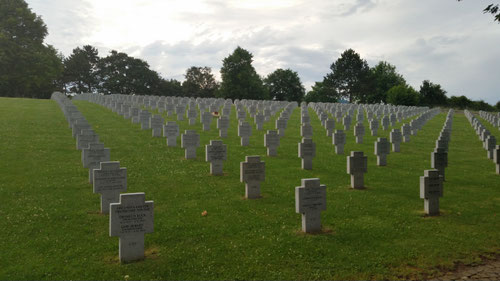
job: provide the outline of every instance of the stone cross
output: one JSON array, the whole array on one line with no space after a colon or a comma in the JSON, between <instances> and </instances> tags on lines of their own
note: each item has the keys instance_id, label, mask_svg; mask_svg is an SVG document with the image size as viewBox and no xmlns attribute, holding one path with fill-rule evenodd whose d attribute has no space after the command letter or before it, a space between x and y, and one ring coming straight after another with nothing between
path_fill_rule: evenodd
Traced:
<instances>
[{"instance_id":1,"label":"stone cross","mask_svg":"<svg viewBox=\"0 0 500 281\"><path fill-rule=\"evenodd\" d=\"M444 182L445 178L445 169L448 165L448 155L447 151L443 148L435 148L435 149L431 154L431 167L434 169L438 170L439 173L442 177Z\"/></svg>"},{"instance_id":2,"label":"stone cross","mask_svg":"<svg viewBox=\"0 0 500 281\"><path fill-rule=\"evenodd\" d=\"M311 138L303 138L301 143L298 143L298 157L302 159L301 161L301 165L302 169L307 170L312 170L312 159L315 157L316 153L316 145L312 140Z\"/></svg>"},{"instance_id":3,"label":"stone cross","mask_svg":"<svg viewBox=\"0 0 500 281\"><path fill-rule=\"evenodd\" d=\"M144 235L147 233L152 233L154 229L154 212L153 214L154 205L153 201L145 201L145 193L128 193L120 195L119 203L110 203L109 229L111 237L119 237L119 258L122 263L132 261L144 259Z\"/></svg>"},{"instance_id":4,"label":"stone cross","mask_svg":"<svg viewBox=\"0 0 500 281\"><path fill-rule=\"evenodd\" d=\"M494 159L494 152L496 145L496 140L495 136L491 135L489 135L486 140L485 143L485 147L487 151L487 155L488 159Z\"/></svg>"},{"instance_id":5,"label":"stone cross","mask_svg":"<svg viewBox=\"0 0 500 281\"><path fill-rule=\"evenodd\" d=\"M403 142L405 142L406 143L410 141L411 130L411 126L408 124L404 124L401 129L403 137Z\"/></svg>"},{"instance_id":6,"label":"stone cross","mask_svg":"<svg viewBox=\"0 0 500 281\"><path fill-rule=\"evenodd\" d=\"M100 162L100 169L93 169L93 193L97 193L101 194L101 213L105 214L109 214L109 207L110 203L115 203L119 202L119 196L121 192L125 192L127 189L127 168L120 168L120 161L113 161L111 162Z\"/></svg>"},{"instance_id":7,"label":"stone cross","mask_svg":"<svg viewBox=\"0 0 500 281\"><path fill-rule=\"evenodd\" d=\"M172 103L167 103L165 106L165 110L167 111L167 115L170 117L172 116L175 110L175 105Z\"/></svg>"},{"instance_id":8,"label":"stone cross","mask_svg":"<svg viewBox=\"0 0 500 281\"><path fill-rule=\"evenodd\" d=\"M260 198L260 182L265 181L265 162L261 161L259 156L246 156L245 162L240 162L240 181L245 183L245 198L250 199L255 199Z\"/></svg>"},{"instance_id":9,"label":"stone cross","mask_svg":"<svg viewBox=\"0 0 500 281\"><path fill-rule=\"evenodd\" d=\"M166 136L167 142L167 146L173 147L177 146L177 136L178 138L180 132L178 124L174 121L168 121L163 127L163 134L165 138Z\"/></svg>"},{"instance_id":10,"label":"stone cross","mask_svg":"<svg viewBox=\"0 0 500 281\"><path fill-rule=\"evenodd\" d=\"M252 128L248 121L240 121L240 123L238 127L238 135L241 139L241 146L248 146L249 144L249 139L252 134Z\"/></svg>"},{"instance_id":11,"label":"stone cross","mask_svg":"<svg viewBox=\"0 0 500 281\"><path fill-rule=\"evenodd\" d=\"M82 119L84 118L75 120L72 126L72 135L75 139L78 134L81 134L81 131L84 129L91 129L91 127L89 123L84 119Z\"/></svg>"},{"instance_id":12,"label":"stone cross","mask_svg":"<svg viewBox=\"0 0 500 281\"><path fill-rule=\"evenodd\" d=\"M402 135L400 130L398 129L392 129L390 135L390 141L392 144L392 151L395 152L400 152L400 145L402 141Z\"/></svg>"},{"instance_id":13,"label":"stone cross","mask_svg":"<svg viewBox=\"0 0 500 281\"><path fill-rule=\"evenodd\" d=\"M242 121L246 120L246 111L244 110L237 110L236 113L238 121Z\"/></svg>"},{"instance_id":14,"label":"stone cross","mask_svg":"<svg viewBox=\"0 0 500 281\"><path fill-rule=\"evenodd\" d=\"M332 142L335 146L335 150L336 154L344 154L344 146L346 142L346 136L343 130L335 130L335 132L332 136Z\"/></svg>"},{"instance_id":15,"label":"stone cross","mask_svg":"<svg viewBox=\"0 0 500 281\"><path fill-rule=\"evenodd\" d=\"M377 136L378 129L379 125L378 119L371 119L369 123L372 137L373 136Z\"/></svg>"},{"instance_id":16,"label":"stone cross","mask_svg":"<svg viewBox=\"0 0 500 281\"><path fill-rule=\"evenodd\" d=\"M223 175L223 161L227 160L227 145L220 140L211 140L209 145L205 145L205 149L206 153L205 161L210 162L210 174L215 175Z\"/></svg>"},{"instance_id":17,"label":"stone cross","mask_svg":"<svg viewBox=\"0 0 500 281\"><path fill-rule=\"evenodd\" d=\"M266 134L264 136L264 146L267 147L267 155L270 156L277 156L277 148L279 147L280 143L280 138L278 132L274 130L268 130Z\"/></svg>"},{"instance_id":18,"label":"stone cross","mask_svg":"<svg viewBox=\"0 0 500 281\"><path fill-rule=\"evenodd\" d=\"M382 119L382 129L384 130L388 130L390 123L389 117L386 114Z\"/></svg>"},{"instance_id":19,"label":"stone cross","mask_svg":"<svg viewBox=\"0 0 500 281\"><path fill-rule=\"evenodd\" d=\"M89 169L89 183L93 183L93 169L98 168L100 163L101 162L110 161L110 148L104 148L104 143L90 143L87 148L82 149L82 162L84 167Z\"/></svg>"},{"instance_id":20,"label":"stone cross","mask_svg":"<svg viewBox=\"0 0 500 281\"><path fill-rule=\"evenodd\" d=\"M189 125L195 125L196 123L197 116L198 112L196 108L194 107L190 108L189 108L187 112L187 116L189 121Z\"/></svg>"},{"instance_id":21,"label":"stone cross","mask_svg":"<svg viewBox=\"0 0 500 281\"><path fill-rule=\"evenodd\" d=\"M201 115L201 120L203 127L203 131L209 131L210 129L210 125L212 121L213 118L211 112L203 112Z\"/></svg>"},{"instance_id":22,"label":"stone cross","mask_svg":"<svg viewBox=\"0 0 500 281\"><path fill-rule=\"evenodd\" d=\"M185 133L181 135L181 147L185 149L185 158L188 159L195 159L196 157L196 150L198 146L199 148L200 142L200 138L199 134L197 134L195 130L185 130Z\"/></svg>"},{"instance_id":23,"label":"stone cross","mask_svg":"<svg viewBox=\"0 0 500 281\"><path fill-rule=\"evenodd\" d=\"M326 186L321 184L319 178L312 178L308 179L302 179L301 186L295 187L295 192L296 212L302 214L302 231L306 233L313 233L321 231L321 211L326 210Z\"/></svg>"},{"instance_id":24,"label":"stone cross","mask_svg":"<svg viewBox=\"0 0 500 281\"><path fill-rule=\"evenodd\" d=\"M351 119L350 115L345 115L347 116L344 116L343 120L344 128L346 131L349 130L351 123Z\"/></svg>"},{"instance_id":25,"label":"stone cross","mask_svg":"<svg viewBox=\"0 0 500 281\"><path fill-rule=\"evenodd\" d=\"M363 123L359 122L355 125L354 130L354 135L356 139L356 143L361 144L363 143L363 137L365 133L365 129L363 125Z\"/></svg>"},{"instance_id":26,"label":"stone cross","mask_svg":"<svg viewBox=\"0 0 500 281\"><path fill-rule=\"evenodd\" d=\"M496 165L496 173L499 174L500 174L500 145L496 145L494 152L494 156L493 160Z\"/></svg>"},{"instance_id":27,"label":"stone cross","mask_svg":"<svg viewBox=\"0 0 500 281\"><path fill-rule=\"evenodd\" d=\"M255 115L255 119L256 129L260 131L261 129L262 131L264 120L265 122L265 116L261 113L259 113Z\"/></svg>"},{"instance_id":28,"label":"stone cross","mask_svg":"<svg viewBox=\"0 0 500 281\"><path fill-rule=\"evenodd\" d=\"M313 129L310 123L303 123L303 124L300 129L301 136L305 138L312 138L313 134Z\"/></svg>"},{"instance_id":29,"label":"stone cross","mask_svg":"<svg viewBox=\"0 0 500 281\"><path fill-rule=\"evenodd\" d=\"M141 125L141 129L144 130L150 129L150 120L151 114L149 111L145 110L141 110L139 113L139 122Z\"/></svg>"},{"instance_id":30,"label":"stone cross","mask_svg":"<svg viewBox=\"0 0 500 281\"><path fill-rule=\"evenodd\" d=\"M437 170L424 170L424 176L420 176L420 198L424 200L424 207L425 213L432 216L435 215L439 215L439 197L443 197L443 178Z\"/></svg>"},{"instance_id":31,"label":"stone cross","mask_svg":"<svg viewBox=\"0 0 500 281\"><path fill-rule=\"evenodd\" d=\"M380 166L386 166L387 164L387 156L390 152L390 144L387 139L388 138L377 138L377 140L374 144L374 153L377 157L377 165Z\"/></svg>"},{"instance_id":32,"label":"stone cross","mask_svg":"<svg viewBox=\"0 0 500 281\"><path fill-rule=\"evenodd\" d=\"M76 147L78 150L82 150L84 148L88 147L89 143L95 143L99 142L99 136L91 129L82 129L80 133L76 135Z\"/></svg>"},{"instance_id":33,"label":"stone cross","mask_svg":"<svg viewBox=\"0 0 500 281\"><path fill-rule=\"evenodd\" d=\"M287 120L282 118L277 118L275 122L276 129L278 130L278 134L280 137L284 137L285 135L285 130L287 126Z\"/></svg>"},{"instance_id":34,"label":"stone cross","mask_svg":"<svg viewBox=\"0 0 500 281\"><path fill-rule=\"evenodd\" d=\"M217 120L217 129L219 129L219 135L221 138L225 138L227 137L228 129L230 125L230 123L229 116L228 116L222 115L224 116L220 116Z\"/></svg>"},{"instance_id":35,"label":"stone cross","mask_svg":"<svg viewBox=\"0 0 500 281\"><path fill-rule=\"evenodd\" d=\"M329 137L331 137L335 128L335 120L333 119L328 119L325 121L326 135Z\"/></svg>"},{"instance_id":36,"label":"stone cross","mask_svg":"<svg viewBox=\"0 0 500 281\"><path fill-rule=\"evenodd\" d=\"M364 156L363 151L351 151L351 155L347 157L347 173L351 175L351 187L355 189L364 189L364 175L367 171L367 156Z\"/></svg>"},{"instance_id":37,"label":"stone cross","mask_svg":"<svg viewBox=\"0 0 500 281\"><path fill-rule=\"evenodd\" d=\"M162 131L164 123L164 118L159 115L155 115L150 117L150 127L152 130L152 136L155 137L162 137Z\"/></svg>"},{"instance_id":38,"label":"stone cross","mask_svg":"<svg viewBox=\"0 0 500 281\"><path fill-rule=\"evenodd\" d=\"M448 150L448 141L446 139L439 137L436 141L436 148L442 148L446 150L447 152Z\"/></svg>"},{"instance_id":39,"label":"stone cross","mask_svg":"<svg viewBox=\"0 0 500 281\"><path fill-rule=\"evenodd\" d=\"M177 120L179 121L183 121L184 120L185 108L183 105L179 105L175 106L175 111L177 116Z\"/></svg>"}]
</instances>

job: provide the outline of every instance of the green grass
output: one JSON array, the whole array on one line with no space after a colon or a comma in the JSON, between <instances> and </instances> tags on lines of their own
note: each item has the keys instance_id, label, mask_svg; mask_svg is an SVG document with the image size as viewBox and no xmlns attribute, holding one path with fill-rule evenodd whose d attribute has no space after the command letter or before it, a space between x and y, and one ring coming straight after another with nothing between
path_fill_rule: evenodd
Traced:
<instances>
[{"instance_id":1,"label":"green grass","mask_svg":"<svg viewBox=\"0 0 500 281\"><path fill-rule=\"evenodd\" d=\"M409 143L401 144L401 153L390 153L387 167L377 167L373 147L376 137L365 135L364 144L355 144L352 127L347 133L346 155L337 155L315 113L309 109L318 151L311 171L301 170L297 150L299 139L299 108L295 109L276 157L267 157L263 141L264 131L253 131L249 147L240 147L233 107L229 137L223 140L228 146L228 160L224 163L224 176L210 176L208 163L204 162L204 145L219 137L214 120L210 131L201 133L201 143L196 160L184 160L184 149L167 147L165 138L152 138L150 130L142 131L139 126L101 106L82 101L74 102L99 135L105 146L111 148L111 160L118 160L128 171L128 192L146 192L146 199L155 201L155 232L146 236L146 257L144 261L121 265L118 261L118 238L108 235L108 217L97 213L100 208L99 195L93 194L68 125L56 102L47 100L13 99L1 98L0 103L0 177L0 218L0 279L124 279L127 274L132 279L374 279L416 278L433 275L444 269L452 269L454 262L473 263L479 261L479 256L498 253L500 246L500 178L468 121L462 113L455 113L444 194L440 202L442 215L438 217L423 217L423 200L419 198L419 178L425 169L430 169L430 154L447 114L442 113L430 120ZM301 217L295 213L294 190L302 178L319 177L327 187L327 210L322 213L323 234L305 235L300 232ZM239 165L246 155L261 155L266 164L266 180L261 187L263 198L258 200L244 200L244 184L239 182ZM366 190L350 190L350 178L346 171L346 156L352 150L363 150L368 156L368 172L365 176ZM201 132L201 123L190 127L187 121L180 121L181 130L194 129ZM274 129L274 120L264 124L264 129ZM379 129L379 135L388 137L389 132ZM364 123L369 135L368 121ZM205 209L208 216L200 216Z\"/></svg>"}]
</instances>

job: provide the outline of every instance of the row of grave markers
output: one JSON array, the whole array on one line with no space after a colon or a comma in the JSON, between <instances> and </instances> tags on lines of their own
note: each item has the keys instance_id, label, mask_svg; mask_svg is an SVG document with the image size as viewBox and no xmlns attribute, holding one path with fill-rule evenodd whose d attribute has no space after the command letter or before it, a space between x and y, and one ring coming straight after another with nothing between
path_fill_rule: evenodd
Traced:
<instances>
[{"instance_id":1,"label":"row of grave markers","mask_svg":"<svg viewBox=\"0 0 500 281\"><path fill-rule=\"evenodd\" d=\"M492 160L495 164L496 168L496 173L500 175L500 145L497 145L496 139L491 133L472 113L467 110L464 110L465 115L474 129L479 138L483 142L483 147L487 152L487 158Z\"/></svg>"}]
</instances>

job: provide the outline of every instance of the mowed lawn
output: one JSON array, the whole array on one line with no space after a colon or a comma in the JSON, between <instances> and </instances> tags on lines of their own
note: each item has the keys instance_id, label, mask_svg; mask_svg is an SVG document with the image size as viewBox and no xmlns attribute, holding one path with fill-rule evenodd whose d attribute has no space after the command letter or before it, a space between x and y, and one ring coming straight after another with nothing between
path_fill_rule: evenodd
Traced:
<instances>
[{"instance_id":1,"label":"mowed lawn","mask_svg":"<svg viewBox=\"0 0 500 281\"><path fill-rule=\"evenodd\" d=\"M209 132L201 132L201 123L190 127L187 121L180 121L181 130L194 129L202 135L197 160L184 160L184 150L179 147L167 147L165 138L152 138L150 130L142 131L139 126L101 106L83 101L73 101L111 152L111 158L128 169L128 192L146 192L146 199L155 202L154 233L146 235L146 260L123 265L118 262L118 238L109 236L109 217L99 214L99 195L93 194L87 171L81 164L81 157L63 114L55 101L0 98L0 267L0 279L300 279L373 279L420 278L437 274L442 270L452 269L455 262L472 263L480 261L479 257L497 254L500 248L500 179L474 131L461 111L455 113L443 197L440 201L442 214L437 217L424 217L423 200L419 198L419 178L430 165L430 154L445 120L446 112L442 112L427 123L410 142L401 144L401 153L390 153L387 167L377 167L373 144L376 137L370 137L367 120L364 144L355 144L352 127L347 133L346 154L338 156L313 110L309 109L317 150L312 172L301 170L296 148L300 138L299 122L300 108L294 110L276 157L267 157L263 141L264 131L253 131L249 147L241 147L233 107L229 137L223 140L228 146L228 160L224 163L224 176L210 176L208 163L204 161L204 146L212 139L219 139L215 119ZM301 216L295 212L295 187L300 185L301 179L317 177L327 186L327 210L322 213L323 233L310 236L301 233ZM244 200L244 184L239 182L239 165L246 155L261 155L266 164L266 180L261 186L263 198L256 200ZM350 177L346 172L346 156L352 150L363 150L368 156L368 172L365 176L366 190L350 190ZM274 129L274 119L265 124L264 129ZM379 136L388 137L389 131L379 130Z\"/></svg>"}]
</instances>

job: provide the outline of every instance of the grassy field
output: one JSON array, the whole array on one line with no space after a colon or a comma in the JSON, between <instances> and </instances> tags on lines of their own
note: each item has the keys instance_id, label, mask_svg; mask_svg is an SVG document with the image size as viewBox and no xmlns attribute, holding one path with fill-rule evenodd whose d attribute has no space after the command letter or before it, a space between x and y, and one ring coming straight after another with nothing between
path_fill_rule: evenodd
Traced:
<instances>
[{"instance_id":1,"label":"grassy field","mask_svg":"<svg viewBox=\"0 0 500 281\"><path fill-rule=\"evenodd\" d=\"M117 160L128 169L128 192L146 192L146 199L155 201L155 232L146 236L146 257L144 261L121 265L118 261L118 238L108 236L109 217L99 214L99 195L93 194L68 125L57 103L49 100L13 99L0 98L0 178L0 230L0 279L318 279L375 279L416 278L438 274L442 270L453 268L455 262L472 263L500 251L500 178L470 124L460 111L455 114L443 197L440 202L442 214L438 217L423 217L423 200L419 198L419 178L425 169L430 169L430 154L446 116L444 112L430 120L410 143L401 144L401 153L390 153L387 167L377 167L373 146L376 137L365 135L364 144L355 144L352 128L348 132L346 151L363 150L368 156L368 172L365 176L366 190L350 190L350 178L346 171L346 156L337 154L314 112L310 111L317 151L312 171L301 170L297 150L299 139L299 108L295 109L276 157L267 157L263 141L264 131L253 131L249 147L240 147L233 108L229 137L223 140L228 146L228 160L224 163L224 176L210 176L208 163L204 162L204 145L219 137L214 120L210 131L201 134L201 143L196 160L185 160L183 148L167 147L165 138L151 138L151 130L141 131L139 126L103 107L83 101L74 101L107 147L111 148L111 160ZM323 234L305 235L300 232L302 218L295 211L294 189L302 178L318 177L327 187L327 210L322 213ZM244 184L239 182L239 165L246 155L261 155L266 164L266 180L261 187L263 198L258 200L244 200ZM187 121L180 121L181 130L194 129L201 132L201 123L190 127ZM274 129L274 122L265 123L264 129ZM388 137L389 132L379 129L379 135ZM490 130L500 139L499 130ZM200 215L206 209L208 216Z\"/></svg>"}]
</instances>

